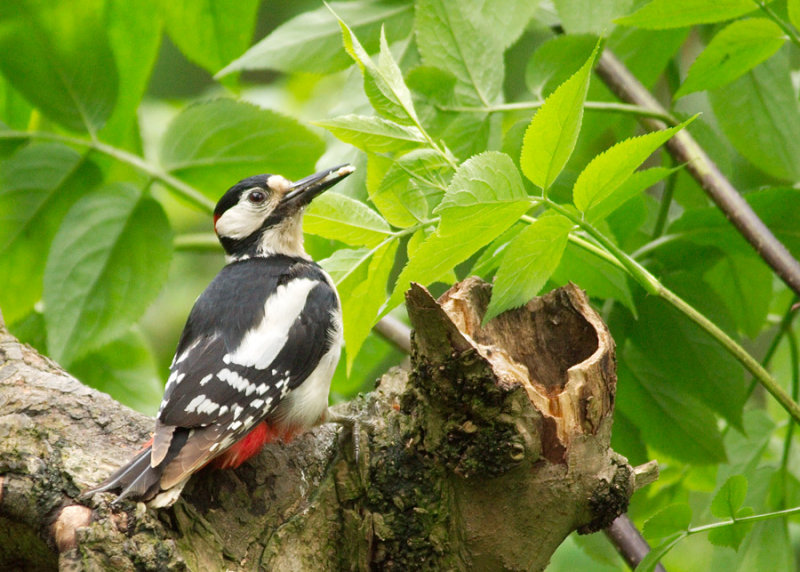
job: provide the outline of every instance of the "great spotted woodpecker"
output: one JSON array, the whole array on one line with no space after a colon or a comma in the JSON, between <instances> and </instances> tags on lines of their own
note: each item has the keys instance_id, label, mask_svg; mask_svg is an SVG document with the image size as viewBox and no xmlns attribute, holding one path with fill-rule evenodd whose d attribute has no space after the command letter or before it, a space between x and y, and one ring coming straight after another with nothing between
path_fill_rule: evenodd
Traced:
<instances>
[{"instance_id":1,"label":"great spotted woodpecker","mask_svg":"<svg viewBox=\"0 0 800 572\"><path fill-rule=\"evenodd\" d=\"M242 180L223 195L214 211L214 229L227 255L227 263L194 304L179 341L156 422L153 438L142 452L85 495L121 488L117 501L127 497L148 502L153 508L173 504L192 474L207 465L223 468L237 467L269 441L288 438L326 419L330 381L338 362L343 340L339 298L329 275L308 256L303 247L302 212L314 197L352 173L354 168L344 164L292 183L279 175L259 175Z\"/></svg>"}]
</instances>

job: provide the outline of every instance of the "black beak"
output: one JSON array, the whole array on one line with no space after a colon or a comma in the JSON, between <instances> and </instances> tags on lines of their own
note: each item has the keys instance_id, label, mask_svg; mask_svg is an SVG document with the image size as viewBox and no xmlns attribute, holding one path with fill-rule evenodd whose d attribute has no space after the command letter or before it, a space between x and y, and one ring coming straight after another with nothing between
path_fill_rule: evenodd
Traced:
<instances>
[{"instance_id":1,"label":"black beak","mask_svg":"<svg viewBox=\"0 0 800 572\"><path fill-rule=\"evenodd\" d=\"M348 164L344 164L328 169L324 170L304 178L293 183L289 190L281 201L282 205L291 209L301 208L309 204L314 198L352 173L356 169Z\"/></svg>"}]
</instances>

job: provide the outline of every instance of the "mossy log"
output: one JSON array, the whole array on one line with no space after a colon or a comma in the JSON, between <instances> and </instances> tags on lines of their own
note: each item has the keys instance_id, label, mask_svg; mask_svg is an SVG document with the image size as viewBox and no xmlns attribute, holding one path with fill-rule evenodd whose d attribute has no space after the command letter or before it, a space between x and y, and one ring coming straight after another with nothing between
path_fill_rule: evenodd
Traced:
<instances>
[{"instance_id":1,"label":"mossy log","mask_svg":"<svg viewBox=\"0 0 800 572\"><path fill-rule=\"evenodd\" d=\"M634 486L633 470L609 445L616 380L614 348L609 332L578 287L567 285L482 325L491 286L469 278L435 301L424 288L413 285L406 298L414 332L411 370L395 368L379 379L376 390L338 408L362 421L353 432L324 424L289 444L276 443L235 471L201 471L190 481L180 501L170 508L153 511L131 501L112 508L110 493L81 500L79 491L98 482L148 440L152 420L79 383L50 361L16 340L0 325L0 569L131 570L542 570L565 537L574 530L592 532L606 526L625 509Z\"/></svg>"}]
</instances>

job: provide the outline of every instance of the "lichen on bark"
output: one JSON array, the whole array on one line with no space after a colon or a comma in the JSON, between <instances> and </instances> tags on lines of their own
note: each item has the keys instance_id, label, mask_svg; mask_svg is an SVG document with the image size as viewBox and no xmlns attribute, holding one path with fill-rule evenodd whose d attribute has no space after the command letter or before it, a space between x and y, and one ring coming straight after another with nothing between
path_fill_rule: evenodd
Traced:
<instances>
[{"instance_id":1,"label":"lichen on bark","mask_svg":"<svg viewBox=\"0 0 800 572\"><path fill-rule=\"evenodd\" d=\"M395 368L383 376L374 391L338 408L361 421L353 431L326 424L287 444L275 443L236 471L202 471L192 478L181 500L172 508L154 511L128 501L112 508L109 493L79 500L78 490L95 483L134 452L148 436L152 421L89 389L0 329L0 472L5 484L0 502L0 525L22 526L28 534L32 562L59 562L64 569L177 570L231 569L402 570L429 569L543 570L555 549L572 530L596 531L625 509L633 488L633 471L609 446L616 378L613 341L583 293L572 284L482 324L491 287L473 278L457 285L436 302L424 288L413 286L406 299L414 331L411 370ZM0 558L21 553L8 544L0 550Z\"/></svg>"}]
</instances>

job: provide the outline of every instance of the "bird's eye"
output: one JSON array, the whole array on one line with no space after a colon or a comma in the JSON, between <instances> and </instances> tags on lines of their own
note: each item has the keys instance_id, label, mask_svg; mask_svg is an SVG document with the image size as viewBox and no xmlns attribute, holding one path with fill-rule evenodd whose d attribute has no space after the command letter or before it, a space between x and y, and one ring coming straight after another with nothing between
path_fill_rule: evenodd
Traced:
<instances>
[{"instance_id":1,"label":"bird's eye","mask_svg":"<svg viewBox=\"0 0 800 572\"><path fill-rule=\"evenodd\" d=\"M254 190L249 192L247 197L250 202L257 204L262 203L266 198L266 194L263 192L258 190Z\"/></svg>"}]
</instances>

